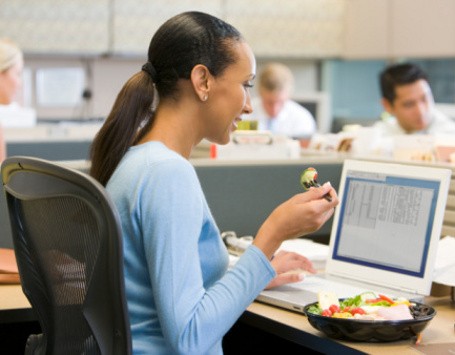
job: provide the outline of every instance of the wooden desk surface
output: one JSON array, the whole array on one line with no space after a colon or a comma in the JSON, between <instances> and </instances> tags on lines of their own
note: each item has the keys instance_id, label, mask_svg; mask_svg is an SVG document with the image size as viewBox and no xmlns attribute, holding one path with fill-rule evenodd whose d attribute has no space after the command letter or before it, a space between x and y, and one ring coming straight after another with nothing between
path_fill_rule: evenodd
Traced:
<instances>
[{"instance_id":1,"label":"wooden desk surface","mask_svg":"<svg viewBox=\"0 0 455 355\"><path fill-rule=\"evenodd\" d=\"M30 308L31 306L23 292L21 286L17 284L13 285L0 285L0 311L26 308Z\"/></svg>"},{"instance_id":2,"label":"wooden desk surface","mask_svg":"<svg viewBox=\"0 0 455 355\"><path fill-rule=\"evenodd\" d=\"M413 347L414 339L388 343L369 343L338 341L328 338L311 326L304 315L260 303L254 301L241 318L248 323L264 330L270 331L286 339L293 341L322 352L343 351L343 353L398 354L402 355L419 353ZM421 344L422 350L426 345L444 343L450 343L455 344L455 331L454 327L455 317L455 302L451 300L449 296L443 297L428 297L424 302L437 309L437 314L423 332ZM22 291L20 285L0 285L0 323L30 321L36 319L28 301Z\"/></svg>"},{"instance_id":3,"label":"wooden desk surface","mask_svg":"<svg viewBox=\"0 0 455 355\"><path fill-rule=\"evenodd\" d=\"M21 285L15 285L0 285L0 323L11 323L32 321L36 321L37 319L30 304L22 291Z\"/></svg>"},{"instance_id":4,"label":"wooden desk surface","mask_svg":"<svg viewBox=\"0 0 455 355\"><path fill-rule=\"evenodd\" d=\"M327 352L330 346L330 352L343 351L343 353L394 354L417 354L419 352L413 348L415 339L411 339L387 343L373 343L338 341L329 338L311 326L305 316L300 314L257 302L255 302L249 306L242 319L252 325L257 326L265 330L281 332L280 336L286 337L290 340L322 352ZM434 307L437 311L437 314L423 332L420 347L424 347L431 344L450 343L455 347L455 331L454 327L455 319L455 302L451 301L450 297L428 297L424 302Z\"/></svg>"}]
</instances>

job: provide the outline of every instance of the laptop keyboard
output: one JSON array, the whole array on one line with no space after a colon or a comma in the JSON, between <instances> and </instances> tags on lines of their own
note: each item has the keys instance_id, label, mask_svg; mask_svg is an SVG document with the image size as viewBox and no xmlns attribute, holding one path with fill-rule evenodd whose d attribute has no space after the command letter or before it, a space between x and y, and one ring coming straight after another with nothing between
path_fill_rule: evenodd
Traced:
<instances>
[{"instance_id":1,"label":"laptop keyboard","mask_svg":"<svg viewBox=\"0 0 455 355\"><path fill-rule=\"evenodd\" d=\"M357 295L364 292L369 291L364 288L340 282L341 281L332 280L316 276L306 275L303 281L291 286L301 289L305 291L312 292L316 294L322 291L332 292L336 294L339 298L350 297Z\"/></svg>"}]
</instances>

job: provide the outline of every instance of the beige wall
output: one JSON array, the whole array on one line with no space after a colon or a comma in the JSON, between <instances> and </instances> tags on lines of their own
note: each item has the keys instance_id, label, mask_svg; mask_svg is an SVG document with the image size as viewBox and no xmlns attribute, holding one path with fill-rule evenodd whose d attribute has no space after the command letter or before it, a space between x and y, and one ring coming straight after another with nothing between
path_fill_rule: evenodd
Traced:
<instances>
[{"instance_id":1,"label":"beige wall","mask_svg":"<svg viewBox=\"0 0 455 355\"><path fill-rule=\"evenodd\" d=\"M25 56L26 66L30 72L30 80L24 85L29 86L31 95L30 105L36 109L38 118L75 119L83 117L92 118L106 117L119 91L128 78L140 69L145 60L140 58L104 57L81 58L73 57L38 56ZM36 97L36 72L41 68L70 68L72 67L81 68L85 71L86 87L91 89L93 98L84 105L81 98L82 104L74 107L43 107L38 104ZM306 60L281 60L292 69L296 79L295 94L299 96L318 90L318 66L316 61ZM262 64L268 60L258 59L258 71Z\"/></svg>"}]
</instances>

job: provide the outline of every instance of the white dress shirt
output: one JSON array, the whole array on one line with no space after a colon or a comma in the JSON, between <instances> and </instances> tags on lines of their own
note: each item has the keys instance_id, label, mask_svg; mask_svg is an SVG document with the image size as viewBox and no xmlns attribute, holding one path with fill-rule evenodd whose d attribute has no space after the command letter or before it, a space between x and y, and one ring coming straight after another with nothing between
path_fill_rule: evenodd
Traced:
<instances>
[{"instance_id":1,"label":"white dress shirt","mask_svg":"<svg viewBox=\"0 0 455 355\"><path fill-rule=\"evenodd\" d=\"M455 121L446 116L438 110L433 109L432 116L432 120L428 126L425 130L413 132L412 134L450 134L455 133ZM395 117L391 117L375 123L373 126L381 136L392 136L408 134L400 125Z\"/></svg>"},{"instance_id":2,"label":"white dress shirt","mask_svg":"<svg viewBox=\"0 0 455 355\"><path fill-rule=\"evenodd\" d=\"M244 118L247 120L258 120L258 130L268 130L276 134L280 134L295 138L308 137L314 134L316 130L316 123L311 113L305 108L299 104L291 100L286 101L282 109L276 117L270 118L263 108L260 97L256 97L252 99L253 113Z\"/></svg>"}]
</instances>

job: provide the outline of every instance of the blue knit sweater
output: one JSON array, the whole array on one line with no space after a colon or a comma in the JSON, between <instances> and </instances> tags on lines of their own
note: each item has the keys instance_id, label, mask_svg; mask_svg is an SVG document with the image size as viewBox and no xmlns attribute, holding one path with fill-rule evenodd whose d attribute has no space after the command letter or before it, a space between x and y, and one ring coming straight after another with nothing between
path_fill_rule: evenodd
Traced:
<instances>
[{"instance_id":1,"label":"blue knit sweater","mask_svg":"<svg viewBox=\"0 0 455 355\"><path fill-rule=\"evenodd\" d=\"M107 184L107 189L120 213L124 244L124 266L126 293L133 338L133 350L135 354L222 354L221 340L224 335L258 294L275 276L275 272L262 252L254 246L250 246L234 267L227 272L228 255L208 206L193 166L185 159L158 142L151 142L130 148Z\"/></svg>"}]
</instances>

